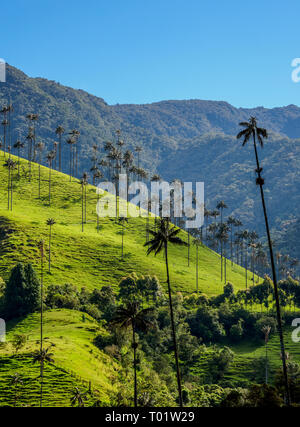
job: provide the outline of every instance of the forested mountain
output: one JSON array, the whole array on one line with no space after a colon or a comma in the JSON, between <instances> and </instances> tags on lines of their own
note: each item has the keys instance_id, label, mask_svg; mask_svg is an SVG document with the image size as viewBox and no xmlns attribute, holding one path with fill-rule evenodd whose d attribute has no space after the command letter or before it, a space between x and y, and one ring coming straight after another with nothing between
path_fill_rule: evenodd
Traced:
<instances>
[{"instance_id":1,"label":"forested mountain","mask_svg":"<svg viewBox=\"0 0 300 427\"><path fill-rule=\"evenodd\" d=\"M90 170L92 149L93 144L98 143L103 152L104 141L116 139L115 133L116 129L121 129L126 145L132 148L137 145L142 145L141 161L144 167L168 180L179 178L186 181L205 181L206 201L209 208L213 208L215 203L221 199L225 200L228 206L226 213L239 216L246 227L258 229L261 233L263 224L257 190L254 183L254 154L251 146L242 149L235 136L238 131L238 123L252 115L256 116L260 125L266 127L270 132L270 137L261 153L266 179L266 191L272 226L280 231L285 222L295 219L298 215L300 187L299 173L300 145L300 108L294 105L280 108L268 109L261 107L253 109L236 108L225 102L193 100L185 101L165 101L148 105L109 105L102 99L82 91L66 87L58 83L39 78L30 78L16 68L8 66L6 84L0 83L0 106L10 101L14 104L12 143L19 137L25 140L28 127L26 120L26 113L39 113L37 132L38 140L44 141L50 150L57 137L54 130L60 124L68 131L76 127L80 132L80 163L79 174ZM63 152L64 170L68 171L68 148L66 143Z\"/></svg>"}]
</instances>

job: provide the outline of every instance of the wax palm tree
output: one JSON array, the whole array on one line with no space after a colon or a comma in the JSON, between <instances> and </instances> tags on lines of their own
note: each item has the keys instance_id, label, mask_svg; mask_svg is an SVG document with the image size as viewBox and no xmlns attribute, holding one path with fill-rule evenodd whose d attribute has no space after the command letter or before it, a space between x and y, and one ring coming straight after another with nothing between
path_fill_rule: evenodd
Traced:
<instances>
[{"instance_id":1,"label":"wax palm tree","mask_svg":"<svg viewBox=\"0 0 300 427\"><path fill-rule=\"evenodd\" d=\"M87 199L86 194L86 189L88 182L88 178L87 173L84 173L82 178L80 181L81 186L82 190L82 233L84 230L84 225L86 222L86 203Z\"/></svg>"},{"instance_id":2,"label":"wax palm tree","mask_svg":"<svg viewBox=\"0 0 300 427\"><path fill-rule=\"evenodd\" d=\"M148 255L153 252L157 255L163 250L164 252L166 269L169 300L170 316L171 320L172 334L176 367L178 389L179 401L179 405L182 407L183 404L182 399L181 378L180 373L177 343L175 325L173 308L171 287L170 280L168 258L168 245L172 244L180 246L184 246L188 245L177 235L182 231L174 226L170 226L169 218L165 218L159 220L156 231L149 229L149 233L154 237L151 240L145 243L145 246L148 246L147 256Z\"/></svg>"},{"instance_id":3,"label":"wax palm tree","mask_svg":"<svg viewBox=\"0 0 300 427\"><path fill-rule=\"evenodd\" d=\"M218 211L219 209L220 213L220 222L222 225L223 221L223 213L224 209L227 209L228 207L224 201L220 201L220 203L219 201L216 207Z\"/></svg>"},{"instance_id":4,"label":"wax palm tree","mask_svg":"<svg viewBox=\"0 0 300 427\"><path fill-rule=\"evenodd\" d=\"M59 149L58 147L59 155L59 170L61 173L62 169L62 136L65 132L65 129L60 125L56 128L55 132L57 136L58 134L59 140Z\"/></svg>"},{"instance_id":5,"label":"wax palm tree","mask_svg":"<svg viewBox=\"0 0 300 427\"><path fill-rule=\"evenodd\" d=\"M233 216L229 216L227 222L228 225L230 230L230 252L231 262L231 266L233 266L233 227L235 226L236 220Z\"/></svg>"},{"instance_id":6,"label":"wax palm tree","mask_svg":"<svg viewBox=\"0 0 300 427\"><path fill-rule=\"evenodd\" d=\"M24 147L24 143L19 140L16 140L18 141L14 144L14 148L17 150L18 162L18 177L20 177L20 153L21 149L25 148Z\"/></svg>"},{"instance_id":7,"label":"wax palm tree","mask_svg":"<svg viewBox=\"0 0 300 427\"><path fill-rule=\"evenodd\" d=\"M122 259L124 255L124 237L126 225L127 222L128 224L128 219L125 217L119 217L119 223L122 227L121 236L122 234L121 254Z\"/></svg>"},{"instance_id":8,"label":"wax palm tree","mask_svg":"<svg viewBox=\"0 0 300 427\"><path fill-rule=\"evenodd\" d=\"M40 349L42 352L43 348L43 302L44 298L43 287L43 283L44 263L44 242L45 241L41 240L38 245L40 253L41 272L41 276L40 280L41 284L40 289Z\"/></svg>"},{"instance_id":9,"label":"wax palm tree","mask_svg":"<svg viewBox=\"0 0 300 427\"><path fill-rule=\"evenodd\" d=\"M216 237L217 240L219 240L221 249L221 282L223 279L223 247L226 242L228 239L228 234L229 228L227 224L225 223L221 223L218 228L218 230L215 237ZM226 274L225 276L225 283L226 281Z\"/></svg>"},{"instance_id":10,"label":"wax palm tree","mask_svg":"<svg viewBox=\"0 0 300 427\"><path fill-rule=\"evenodd\" d=\"M196 292L198 295L199 291L199 247L203 246L202 245L202 239L198 237L196 237L193 241L194 246L195 244L196 250Z\"/></svg>"},{"instance_id":11,"label":"wax palm tree","mask_svg":"<svg viewBox=\"0 0 300 427\"><path fill-rule=\"evenodd\" d=\"M290 405L290 399L289 386L285 353L285 349L283 337L282 324L280 305L277 281L274 257L270 232L263 187L264 185L264 180L262 176L262 172L263 170L260 164L258 156L257 143L263 148L263 142L268 136L267 130L263 128L259 128L255 117L251 117L248 122L241 122L240 124L244 129L237 134L237 139L243 138L243 146L245 146L252 137L256 162L256 175L257 173L256 183L259 187L264 215L266 230L268 241L270 256L274 288L274 293L276 305L278 329L281 347L281 351L283 368L283 372L285 384L286 400L288 405Z\"/></svg>"},{"instance_id":12,"label":"wax palm tree","mask_svg":"<svg viewBox=\"0 0 300 427\"><path fill-rule=\"evenodd\" d=\"M135 147L135 151L137 154L138 159L137 163L137 167L140 168L140 156L142 151L142 147L141 146L137 146Z\"/></svg>"},{"instance_id":13,"label":"wax palm tree","mask_svg":"<svg viewBox=\"0 0 300 427\"><path fill-rule=\"evenodd\" d=\"M85 405L85 403L87 392L83 392L77 387L75 387L71 399L70 398L72 407L73 406L84 407Z\"/></svg>"},{"instance_id":14,"label":"wax palm tree","mask_svg":"<svg viewBox=\"0 0 300 427\"><path fill-rule=\"evenodd\" d=\"M80 132L76 129L73 129L69 134L74 141L75 145L75 151L73 161L73 175L77 176L78 172L78 152L79 152L78 148Z\"/></svg>"},{"instance_id":15,"label":"wax palm tree","mask_svg":"<svg viewBox=\"0 0 300 427\"><path fill-rule=\"evenodd\" d=\"M3 143L4 159L6 156L6 142L7 134L6 130L8 125L7 115L8 111L8 108L9 107L5 106L0 110L0 114L3 114L3 120L1 123L3 127Z\"/></svg>"},{"instance_id":16,"label":"wax palm tree","mask_svg":"<svg viewBox=\"0 0 300 427\"><path fill-rule=\"evenodd\" d=\"M48 264L48 268L50 274L51 272L51 246L52 232L52 228L56 223L56 222L53 218L49 218L46 222L47 226L49 226L49 251Z\"/></svg>"},{"instance_id":17,"label":"wax palm tree","mask_svg":"<svg viewBox=\"0 0 300 427\"><path fill-rule=\"evenodd\" d=\"M208 231L208 219L211 215L211 213L205 206L204 210L204 214L205 226L205 238L206 242L208 238L207 229Z\"/></svg>"},{"instance_id":18,"label":"wax palm tree","mask_svg":"<svg viewBox=\"0 0 300 427\"><path fill-rule=\"evenodd\" d=\"M8 142L11 147L12 143L12 132L11 127L12 129L11 122L12 124L11 115L14 111L14 108L12 104L11 103L7 106L8 118Z\"/></svg>"},{"instance_id":19,"label":"wax palm tree","mask_svg":"<svg viewBox=\"0 0 300 427\"><path fill-rule=\"evenodd\" d=\"M56 155L54 151L50 151L47 155L47 160L49 168L49 206L51 206L51 179L52 173L51 175L52 169L52 165Z\"/></svg>"},{"instance_id":20,"label":"wax palm tree","mask_svg":"<svg viewBox=\"0 0 300 427\"><path fill-rule=\"evenodd\" d=\"M23 384L23 380L20 374L18 373L16 373L12 375L11 374L9 383L10 387L13 387L15 392L14 401L14 407L16 407L19 396L18 391L19 393L19 389Z\"/></svg>"},{"instance_id":21,"label":"wax palm tree","mask_svg":"<svg viewBox=\"0 0 300 427\"><path fill-rule=\"evenodd\" d=\"M269 325L265 325L262 327L262 331L264 335L265 343L265 356L266 360L265 365L265 383L268 384L268 348L269 336L271 331L271 327Z\"/></svg>"},{"instance_id":22,"label":"wax palm tree","mask_svg":"<svg viewBox=\"0 0 300 427\"><path fill-rule=\"evenodd\" d=\"M8 160L4 163L4 167L7 167L8 171L8 188L7 186L8 192L8 210L11 210L12 212L13 206L13 172L16 167L16 162L11 159L6 159Z\"/></svg>"},{"instance_id":23,"label":"wax palm tree","mask_svg":"<svg viewBox=\"0 0 300 427\"><path fill-rule=\"evenodd\" d=\"M72 164L74 155L73 152L73 147L75 143L75 142L74 138L68 138L67 140L67 144L68 144L70 148L69 157L69 167L70 183L72 180Z\"/></svg>"},{"instance_id":24,"label":"wax palm tree","mask_svg":"<svg viewBox=\"0 0 300 427\"><path fill-rule=\"evenodd\" d=\"M114 325L118 325L121 328L132 328L132 345L134 356L134 360L133 364L134 370L134 406L137 407L137 357L136 359L138 344L136 338L137 329L144 331L150 328L152 324L149 318L149 314L154 310L150 308L140 309L140 303L135 301L133 302L128 302L126 306L122 306L118 308L115 316L112 322Z\"/></svg>"},{"instance_id":25,"label":"wax palm tree","mask_svg":"<svg viewBox=\"0 0 300 427\"><path fill-rule=\"evenodd\" d=\"M40 142L38 142L37 145L37 149L39 154L38 157L39 166L38 171L38 197L40 200L41 192L41 168L42 158L42 154L44 147L44 143Z\"/></svg>"},{"instance_id":26,"label":"wax palm tree","mask_svg":"<svg viewBox=\"0 0 300 427\"><path fill-rule=\"evenodd\" d=\"M40 407L42 407L43 401L43 387L44 369L45 363L54 363L53 355L54 354L49 352L50 348L46 348L48 349L41 349L35 353L33 359L33 363L39 363L40 365Z\"/></svg>"},{"instance_id":27,"label":"wax palm tree","mask_svg":"<svg viewBox=\"0 0 300 427\"><path fill-rule=\"evenodd\" d=\"M33 146L30 151L31 155L30 162L33 161L35 161L36 145L36 122L37 122L39 118L38 114L28 114L26 117L28 120L30 124L29 129L29 134L31 134L32 135L31 140L31 145L33 142Z\"/></svg>"}]
</instances>

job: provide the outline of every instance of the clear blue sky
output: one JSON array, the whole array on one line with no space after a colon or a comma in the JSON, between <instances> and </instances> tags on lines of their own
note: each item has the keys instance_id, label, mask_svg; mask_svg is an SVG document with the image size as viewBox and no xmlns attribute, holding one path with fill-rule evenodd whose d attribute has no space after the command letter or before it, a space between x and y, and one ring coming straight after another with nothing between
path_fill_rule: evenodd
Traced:
<instances>
[{"instance_id":1,"label":"clear blue sky","mask_svg":"<svg viewBox=\"0 0 300 427\"><path fill-rule=\"evenodd\" d=\"M82 89L104 98L109 104L122 103L146 103L169 99L189 99L193 98L219 100L225 100L236 106L279 106L293 104L300 105L300 83L296 84L291 81L291 60L300 56L300 0L255 0L251 1L219 0L210 1L196 0L27 0L10 0L1 5L1 34L0 57L33 77L39 76L58 81L63 84Z\"/></svg>"}]
</instances>

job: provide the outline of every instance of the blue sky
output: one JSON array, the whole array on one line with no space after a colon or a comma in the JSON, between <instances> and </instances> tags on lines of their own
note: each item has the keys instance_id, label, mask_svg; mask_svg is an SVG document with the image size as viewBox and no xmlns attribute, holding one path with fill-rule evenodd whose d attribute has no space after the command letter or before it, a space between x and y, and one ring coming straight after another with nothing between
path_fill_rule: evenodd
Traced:
<instances>
[{"instance_id":1,"label":"blue sky","mask_svg":"<svg viewBox=\"0 0 300 427\"><path fill-rule=\"evenodd\" d=\"M224 100L236 106L250 107L263 105L269 107L293 104L300 105L300 84L293 83L291 78L293 58L300 57L300 32L299 28L300 0L279 1L275 0L246 1L224 0L207 1L197 0L62 0L12 0L3 4L1 8L1 35L0 56L32 77L41 76L75 88L80 88L103 98L110 104L121 103L146 103L169 99L201 99Z\"/></svg>"}]
</instances>

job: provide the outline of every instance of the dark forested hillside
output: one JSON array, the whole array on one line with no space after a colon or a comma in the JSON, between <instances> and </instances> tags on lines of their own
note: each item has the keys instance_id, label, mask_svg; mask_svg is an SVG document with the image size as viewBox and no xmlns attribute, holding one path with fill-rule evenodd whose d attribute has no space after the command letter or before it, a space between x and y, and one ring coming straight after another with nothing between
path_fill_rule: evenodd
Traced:
<instances>
[{"instance_id":1,"label":"dark forested hillside","mask_svg":"<svg viewBox=\"0 0 300 427\"><path fill-rule=\"evenodd\" d=\"M28 126L25 114L32 113L40 114L37 129L37 139L46 143L49 150L56 139L55 130L60 123L68 131L76 127L80 132L80 163L79 174L90 170L92 146L95 142L102 148L105 141L114 139L116 129L121 129L126 145L131 148L138 144L144 149L141 155L143 166L169 180L176 178L188 181L197 180L205 180L206 198L209 207L213 207L217 200L224 199L229 207L226 213L233 213L239 216L247 227L259 229L257 222L263 226L257 189L254 184L254 156L251 147L242 148L235 138L239 121L248 119L250 115L255 115L261 125L270 130L270 138L262 152L262 159L265 170L266 191L272 226L280 231L284 222L295 219L298 214L300 182L299 178L300 152L300 136L300 108L293 105L281 108L267 109L260 107L253 109L236 108L225 102L193 100L185 101L165 101L148 105L120 105L110 106L102 99L91 95L81 90L75 90L41 78L30 78L15 68L8 66L7 83L0 83L0 106L10 101L14 104L12 143L19 137L25 140ZM68 168L68 148L66 143L63 151L64 169Z\"/></svg>"}]
</instances>

